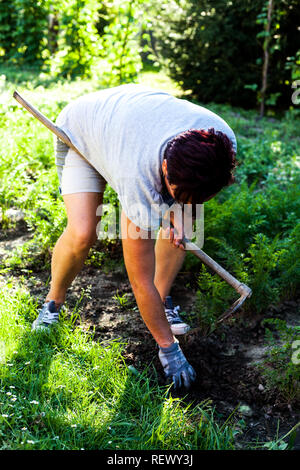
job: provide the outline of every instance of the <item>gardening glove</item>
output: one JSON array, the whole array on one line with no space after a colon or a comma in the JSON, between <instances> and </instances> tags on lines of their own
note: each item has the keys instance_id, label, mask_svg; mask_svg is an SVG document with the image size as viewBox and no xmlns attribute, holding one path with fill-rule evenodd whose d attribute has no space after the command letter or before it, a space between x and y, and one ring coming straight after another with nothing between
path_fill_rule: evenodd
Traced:
<instances>
[{"instance_id":1,"label":"gardening glove","mask_svg":"<svg viewBox=\"0 0 300 470\"><path fill-rule=\"evenodd\" d=\"M165 374L168 381L173 381L174 387L176 389L180 388L183 386L188 390L194 380L195 382L196 374L193 368L187 361L177 340L172 345L166 348L159 347L159 358L162 365L164 369Z\"/></svg>"}]
</instances>

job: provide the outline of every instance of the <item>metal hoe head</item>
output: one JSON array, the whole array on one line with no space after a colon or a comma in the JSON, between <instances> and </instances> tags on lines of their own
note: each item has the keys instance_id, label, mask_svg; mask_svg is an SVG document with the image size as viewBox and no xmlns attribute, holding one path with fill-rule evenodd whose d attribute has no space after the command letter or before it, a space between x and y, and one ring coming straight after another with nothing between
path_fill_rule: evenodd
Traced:
<instances>
[{"instance_id":1,"label":"metal hoe head","mask_svg":"<svg viewBox=\"0 0 300 470\"><path fill-rule=\"evenodd\" d=\"M242 283L235 278L215 261L210 257L196 245L185 237L184 241L186 249L190 251L194 254L205 264L236 290L240 295L240 296L224 314L218 319L216 323L220 323L232 315L242 306L246 299L250 297L253 291L246 285Z\"/></svg>"},{"instance_id":2,"label":"metal hoe head","mask_svg":"<svg viewBox=\"0 0 300 470\"><path fill-rule=\"evenodd\" d=\"M216 323L220 323L231 316L239 309L240 309L243 304L247 298L248 298L252 295L252 291L248 286L244 285L245 289L244 293L232 304L228 310L226 310L224 314L219 317Z\"/></svg>"}]
</instances>

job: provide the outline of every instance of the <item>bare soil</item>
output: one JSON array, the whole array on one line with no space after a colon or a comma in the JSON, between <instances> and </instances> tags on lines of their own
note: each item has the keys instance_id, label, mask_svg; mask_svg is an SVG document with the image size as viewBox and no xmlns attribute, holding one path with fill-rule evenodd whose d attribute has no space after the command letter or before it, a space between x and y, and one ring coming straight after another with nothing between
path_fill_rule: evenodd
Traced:
<instances>
[{"instance_id":1,"label":"bare soil","mask_svg":"<svg viewBox=\"0 0 300 470\"><path fill-rule=\"evenodd\" d=\"M275 391L271 392L267 391L263 380L255 364L264 358L267 349L264 336L265 332L261 324L262 317L248 318L241 311L234 319L224 323L211 335L205 336L196 328L186 335L178 338L185 354L197 373L197 379L192 389L183 394L172 392L173 396L179 396L187 402L194 404L209 399L216 411L216 415L222 422L234 411L235 420L240 421L243 431L237 439L236 445L245 448L247 444L265 442L288 432L300 420L299 405L286 403ZM133 365L139 372L147 368L150 376L161 384L165 383L162 369L158 357L156 344L141 318L134 299L124 266L121 261L122 257L121 247L117 245L106 253L110 263L99 269L87 264L73 283L68 295L67 304L71 310L76 304L83 290L87 293L82 302L80 310L81 324L84 329L95 328L95 340L108 342L114 339L121 339L124 343L124 355L127 365ZM179 304L184 312L193 311L195 300L195 274L181 272L173 287L172 294L175 305ZM34 271L26 282L31 293L42 303L47 292L49 280L49 270ZM271 308L263 317L278 317L286 319L291 323L298 322L300 299L296 299ZM16 246L17 242L22 243L25 234L15 233L0 242L0 254ZM118 295L127 299L127 304L122 307L116 297ZM294 448L300 450L300 433L298 433Z\"/></svg>"}]
</instances>

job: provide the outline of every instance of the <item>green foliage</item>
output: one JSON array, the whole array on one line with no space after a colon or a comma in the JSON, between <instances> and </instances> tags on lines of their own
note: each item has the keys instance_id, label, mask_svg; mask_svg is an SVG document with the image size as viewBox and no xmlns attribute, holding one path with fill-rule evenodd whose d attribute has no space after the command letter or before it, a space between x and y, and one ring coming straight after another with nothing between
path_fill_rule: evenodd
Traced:
<instances>
[{"instance_id":1,"label":"green foliage","mask_svg":"<svg viewBox=\"0 0 300 470\"><path fill-rule=\"evenodd\" d=\"M1 24L0 37L1 42L0 55L1 61L19 66L24 65L33 65L51 72L55 76L72 78L79 75L89 77L94 60L99 56L99 36L97 27L99 4L96 0L59 0L55 2L51 1L14 0L10 1L2 0L0 7L0 20Z\"/></svg>"},{"instance_id":2,"label":"green foliage","mask_svg":"<svg viewBox=\"0 0 300 470\"><path fill-rule=\"evenodd\" d=\"M278 429L277 431L277 435L275 439L269 442L263 444L262 449L273 450L293 450L294 448L295 442L297 435L297 430L300 426L300 422L299 422L283 436L279 437L278 434ZM287 443L286 441L288 437L289 438ZM279 426L279 421L278 424Z\"/></svg>"},{"instance_id":3,"label":"green foliage","mask_svg":"<svg viewBox=\"0 0 300 470\"><path fill-rule=\"evenodd\" d=\"M3 60L7 60L12 51L11 50L11 46L13 42L13 37L16 30L16 17L13 3L9 0L2 0L0 3L0 25L1 23L0 32L0 57L1 63Z\"/></svg>"},{"instance_id":4,"label":"green foliage","mask_svg":"<svg viewBox=\"0 0 300 470\"><path fill-rule=\"evenodd\" d=\"M113 8L114 14L110 24L104 27L104 33L102 37L102 56L107 64L103 70L101 76L101 83L113 86L135 81L142 66L142 62L140 52L139 37L141 33L142 7L143 2L140 0L127 0L120 2L115 2Z\"/></svg>"},{"instance_id":5,"label":"green foliage","mask_svg":"<svg viewBox=\"0 0 300 470\"><path fill-rule=\"evenodd\" d=\"M155 40L154 51L160 60L167 68L172 78L179 82L186 91L201 102L225 102L238 106L255 107L259 96L257 92L261 85L263 47L265 38L264 23L266 19L265 3L258 0L239 0L231 2L220 0L173 0L160 4L153 2L156 11L152 20ZM274 2L275 6L269 47L271 56L269 70L267 96L269 104L287 108L292 105L291 100L292 70L296 64L296 56L299 45L296 20L297 2L294 0L290 2Z\"/></svg>"},{"instance_id":6,"label":"green foliage","mask_svg":"<svg viewBox=\"0 0 300 470\"><path fill-rule=\"evenodd\" d=\"M1 26L0 31L0 42L2 50L2 60L10 62L15 65L31 64L41 64L45 58L45 49L47 45L48 22L47 15L49 11L49 0L44 1L40 0L14 0L10 1L2 0L0 6L0 20Z\"/></svg>"},{"instance_id":7,"label":"green foliage","mask_svg":"<svg viewBox=\"0 0 300 470\"><path fill-rule=\"evenodd\" d=\"M300 326L290 326L283 320L273 318L264 320L264 325L271 327L266 329L266 340L269 347L264 360L259 366L261 373L265 380L267 390L276 390L280 395L282 399L289 403L300 402L300 370L299 366L300 360Z\"/></svg>"},{"instance_id":8,"label":"green foliage","mask_svg":"<svg viewBox=\"0 0 300 470\"><path fill-rule=\"evenodd\" d=\"M129 309L132 304L132 300L129 298L127 293L121 294L117 293L113 298L119 306L123 309Z\"/></svg>"},{"instance_id":9,"label":"green foliage","mask_svg":"<svg viewBox=\"0 0 300 470\"><path fill-rule=\"evenodd\" d=\"M299 142L297 138L298 115L296 111L289 111L279 120L265 118L257 122L254 112L213 104L210 108L224 118L236 132L238 143L238 159L240 163L236 173L237 184L233 185L205 204L205 241L204 250L234 275L253 289L253 296L246 301L244 309L252 313L262 313L268 306L280 299L293 297L299 288L300 270L298 251L300 234L299 213L299 165L297 157ZM43 266L50 262L51 251L66 222L64 204L58 192L58 182L54 161L52 136L41 124L33 122L29 114L12 101L12 90L7 80L2 96L0 135L1 164L0 169L0 205L5 223L6 210L13 207L23 210L29 230L27 241L0 263L3 269L32 269L33 265ZM200 271L198 259L189 254L186 265L187 270L199 272L199 289L197 305L197 320L204 328L212 326L217 318L236 297L235 291L224 282L204 270ZM27 91L25 95L47 116L54 120L64 105L79 95L96 89L98 80L67 83L50 83L47 89L39 85L34 91L28 92L42 77L33 77L30 82L26 80L23 85ZM106 250L110 243L116 242L108 237L100 250L93 249L87 262L104 270L109 256ZM107 185L104 197L104 204L111 208L119 208L118 195ZM102 231L107 230L112 211L108 211L102 221ZM151 74L151 85L155 79L155 74ZM121 264L118 258L114 263Z\"/></svg>"},{"instance_id":10,"label":"green foliage","mask_svg":"<svg viewBox=\"0 0 300 470\"><path fill-rule=\"evenodd\" d=\"M47 64L53 74L69 78L70 79L80 75L81 77L90 76L92 63L99 54L100 44L96 26L98 18L98 2L95 0L59 0L55 4L53 12L59 24L58 49L49 59Z\"/></svg>"},{"instance_id":11,"label":"green foliage","mask_svg":"<svg viewBox=\"0 0 300 470\"><path fill-rule=\"evenodd\" d=\"M29 234L26 242L16 248L5 260L1 259L1 268L8 269L22 269L37 266L41 267L50 262L51 250L66 225L66 214L64 204L58 190L58 179L54 159L53 137L46 128L33 120L31 116L12 101L12 88L6 93L2 94L2 106L0 110L1 121L0 132L0 152L1 156L0 177L0 210L3 219L2 230L8 222L5 216L7 209L14 207L23 210ZM38 106L46 116L54 121L61 109L73 95L79 94L82 90L82 83L79 88L74 84L71 93L63 88L53 90L53 100L50 90L46 93L44 88L40 87L37 92L40 100ZM103 199L117 206L118 202L117 196L108 185ZM96 264L100 262L99 257L94 256L89 260ZM87 83L86 87L90 90L91 84ZM105 216L102 224L105 226ZM67 100L65 93L69 93Z\"/></svg>"},{"instance_id":12,"label":"green foliage","mask_svg":"<svg viewBox=\"0 0 300 470\"><path fill-rule=\"evenodd\" d=\"M244 258L249 280L248 283L252 286L253 294L248 303L247 308L260 314L270 303L278 301L279 293L278 281L275 277L274 274L280 254L277 250L277 237L271 242L264 234L257 234L254 238L254 243L250 245L248 252L248 256Z\"/></svg>"},{"instance_id":13,"label":"green foliage","mask_svg":"<svg viewBox=\"0 0 300 470\"><path fill-rule=\"evenodd\" d=\"M234 294L228 285L217 276L208 272L206 267L203 266L200 271L198 278L198 288L195 306L197 314L197 324L203 332L207 333L214 328L216 321L225 310L227 305L229 306L234 300Z\"/></svg>"},{"instance_id":14,"label":"green foliage","mask_svg":"<svg viewBox=\"0 0 300 470\"><path fill-rule=\"evenodd\" d=\"M103 263L105 259L105 253L101 251L95 250L97 249L92 248L89 253L88 257L85 262L86 265L90 265L95 267L98 268L102 267Z\"/></svg>"},{"instance_id":15,"label":"green foliage","mask_svg":"<svg viewBox=\"0 0 300 470\"><path fill-rule=\"evenodd\" d=\"M282 240L281 245L281 255L278 261L278 269L280 273L280 291L289 297L291 297L296 295L300 280L300 261L299 257L300 235L300 225L299 222L286 238Z\"/></svg>"},{"instance_id":16,"label":"green foliage","mask_svg":"<svg viewBox=\"0 0 300 470\"><path fill-rule=\"evenodd\" d=\"M248 251L241 254L228 243L224 240L215 239L211 240L218 246L217 255L222 256L223 260L223 265L241 281L250 286L252 290L252 296L248 299L244 305L244 310L258 314L264 311L271 303L276 304L281 296L286 295L286 285L281 283L281 271L279 267L279 259L283 264L284 262L280 257L286 254L285 250L281 250L278 245L278 239L276 236L272 242L263 234L259 233L254 236L254 242L248 247ZM212 327L218 318L237 298L238 294L229 286L215 274L210 274L205 267L202 267L198 279L198 286L196 308L198 312L198 322L203 328ZM295 278L291 281L294 286L298 284L300 280ZM293 265L289 268L293 271Z\"/></svg>"},{"instance_id":17,"label":"green foliage","mask_svg":"<svg viewBox=\"0 0 300 470\"><path fill-rule=\"evenodd\" d=\"M275 304L278 300L293 297L299 288L300 282L299 240L300 234L299 218L300 176L297 153L299 144L296 137L297 115L288 113L279 121L263 119L258 123L250 112L243 112L235 110L229 114L227 107L215 105L211 108L224 117L236 131L238 143L238 155L239 165L236 172L237 183L225 189L217 196L205 204L205 237L204 250L237 278L251 287L253 292L252 297L246 301L243 308L250 313L262 314L270 304ZM204 329L213 325L215 321L237 297L235 291L219 278L202 269L200 273L197 306L197 321ZM189 254L185 269L198 272L200 263Z\"/></svg>"}]
</instances>

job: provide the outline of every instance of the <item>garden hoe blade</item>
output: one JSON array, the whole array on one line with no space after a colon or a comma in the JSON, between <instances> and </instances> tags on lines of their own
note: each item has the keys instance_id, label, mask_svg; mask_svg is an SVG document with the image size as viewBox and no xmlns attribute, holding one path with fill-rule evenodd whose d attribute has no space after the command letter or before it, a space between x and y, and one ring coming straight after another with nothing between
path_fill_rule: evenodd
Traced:
<instances>
[{"instance_id":1,"label":"garden hoe blade","mask_svg":"<svg viewBox=\"0 0 300 470\"><path fill-rule=\"evenodd\" d=\"M210 257L195 244L188 239L184 238L185 248L190 251L194 254L205 264L236 290L240 295L240 296L224 314L218 319L216 323L219 323L229 317L241 307L246 299L251 296L252 290L246 285L242 283L235 278Z\"/></svg>"}]
</instances>

